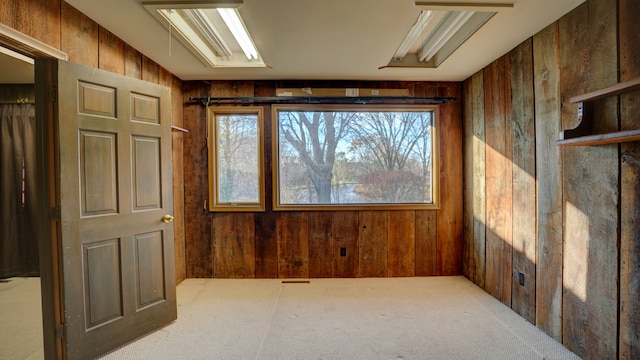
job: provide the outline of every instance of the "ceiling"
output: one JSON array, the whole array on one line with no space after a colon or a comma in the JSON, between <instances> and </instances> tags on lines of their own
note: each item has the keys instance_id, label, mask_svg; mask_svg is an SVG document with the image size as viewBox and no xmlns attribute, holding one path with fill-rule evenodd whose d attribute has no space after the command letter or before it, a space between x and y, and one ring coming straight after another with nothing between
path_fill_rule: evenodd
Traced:
<instances>
[{"instance_id":1,"label":"ceiling","mask_svg":"<svg viewBox=\"0 0 640 360\"><path fill-rule=\"evenodd\" d=\"M403 39L418 17L420 10L411 0L246 0L238 9L268 68L211 68L204 65L175 38L171 38L167 29L142 6L142 0L65 0L111 32L183 80L268 79L395 80L424 81L462 81L572 10L585 0L494 0L490 3L513 3L515 6L500 11L437 68L394 68L386 67ZM486 0L467 0L464 4L487 4ZM441 3L462 3L454 0L442 0ZM154 2L177 2L162 0Z\"/></svg>"}]
</instances>

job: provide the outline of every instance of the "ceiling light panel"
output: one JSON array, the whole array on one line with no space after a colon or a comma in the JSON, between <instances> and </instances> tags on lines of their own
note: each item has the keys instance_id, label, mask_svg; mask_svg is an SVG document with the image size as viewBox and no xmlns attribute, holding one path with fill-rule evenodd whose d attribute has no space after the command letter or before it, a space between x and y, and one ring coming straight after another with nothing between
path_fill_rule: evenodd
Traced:
<instances>
[{"instance_id":1,"label":"ceiling light panel","mask_svg":"<svg viewBox=\"0 0 640 360\"><path fill-rule=\"evenodd\" d=\"M408 32L387 67L436 67L446 60L450 55L499 11L512 8L514 4L500 3L485 3L481 4L471 3L416 2L416 7L422 10L419 14L415 23Z\"/></svg>"},{"instance_id":2,"label":"ceiling light panel","mask_svg":"<svg viewBox=\"0 0 640 360\"><path fill-rule=\"evenodd\" d=\"M186 3L182 2L176 3L159 2L143 3L144 7L159 21L207 67L266 67L259 54L236 8L243 2L235 1L219 1Z\"/></svg>"}]
</instances>

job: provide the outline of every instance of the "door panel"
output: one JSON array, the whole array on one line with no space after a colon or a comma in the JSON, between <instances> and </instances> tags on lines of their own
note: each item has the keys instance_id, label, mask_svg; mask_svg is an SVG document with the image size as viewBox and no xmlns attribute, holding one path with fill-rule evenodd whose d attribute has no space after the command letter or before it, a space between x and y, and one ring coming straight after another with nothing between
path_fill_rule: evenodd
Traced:
<instances>
[{"instance_id":1,"label":"door panel","mask_svg":"<svg viewBox=\"0 0 640 360\"><path fill-rule=\"evenodd\" d=\"M159 157L160 139L136 136L132 139L132 155L133 164L132 164L134 200L133 209L136 211L161 208L160 171L160 161Z\"/></svg>"},{"instance_id":2,"label":"door panel","mask_svg":"<svg viewBox=\"0 0 640 360\"><path fill-rule=\"evenodd\" d=\"M173 224L163 222L164 215L172 213L171 138L170 89L161 86L59 60L57 64L59 156L59 185L61 222L62 282L66 354L69 359L94 358L160 327L176 319L175 278L173 240Z\"/></svg>"},{"instance_id":3,"label":"door panel","mask_svg":"<svg viewBox=\"0 0 640 360\"><path fill-rule=\"evenodd\" d=\"M117 134L92 132L80 130L80 163L82 216L88 216L113 213L117 213L118 209L117 204L118 187L117 189L116 146Z\"/></svg>"}]
</instances>

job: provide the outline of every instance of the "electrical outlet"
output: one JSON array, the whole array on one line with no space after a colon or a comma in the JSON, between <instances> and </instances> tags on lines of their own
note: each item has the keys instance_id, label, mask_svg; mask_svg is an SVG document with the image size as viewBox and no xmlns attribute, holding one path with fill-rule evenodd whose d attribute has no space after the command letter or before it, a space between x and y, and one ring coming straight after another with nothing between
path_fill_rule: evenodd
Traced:
<instances>
[{"instance_id":1,"label":"electrical outlet","mask_svg":"<svg viewBox=\"0 0 640 360\"><path fill-rule=\"evenodd\" d=\"M525 284L525 278L524 274L520 272L518 275L519 283L522 286L526 285Z\"/></svg>"}]
</instances>

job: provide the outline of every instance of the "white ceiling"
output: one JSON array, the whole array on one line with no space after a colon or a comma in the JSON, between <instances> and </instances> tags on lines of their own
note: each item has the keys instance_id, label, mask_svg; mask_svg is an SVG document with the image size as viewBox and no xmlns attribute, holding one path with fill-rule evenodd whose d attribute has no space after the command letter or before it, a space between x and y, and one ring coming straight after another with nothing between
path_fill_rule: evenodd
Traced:
<instances>
[{"instance_id":1,"label":"white ceiling","mask_svg":"<svg viewBox=\"0 0 640 360\"><path fill-rule=\"evenodd\" d=\"M176 39L171 39L167 30L142 5L142 0L65 0L70 4L144 54L183 80L248 79L319 79L441 81L462 81L576 7L585 0L468 0L464 3L514 3L514 7L502 10L468 40L438 68L381 68L388 64L394 53L420 12L412 0L245 0L239 10L268 68L208 68L198 60ZM454 0L441 0L446 3L461 3Z\"/></svg>"}]
</instances>

